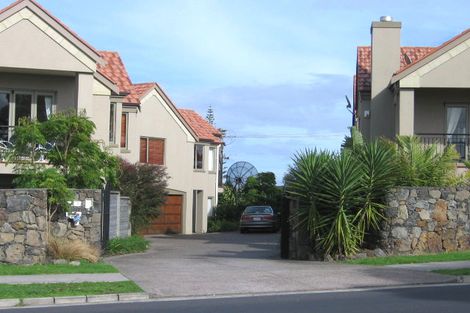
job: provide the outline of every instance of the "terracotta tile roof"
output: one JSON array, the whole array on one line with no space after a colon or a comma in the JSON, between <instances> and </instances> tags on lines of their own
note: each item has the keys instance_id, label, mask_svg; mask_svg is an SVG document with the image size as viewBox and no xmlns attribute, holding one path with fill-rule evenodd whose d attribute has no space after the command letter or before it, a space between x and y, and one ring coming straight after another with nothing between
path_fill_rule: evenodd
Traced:
<instances>
[{"instance_id":1,"label":"terracotta tile roof","mask_svg":"<svg viewBox=\"0 0 470 313\"><path fill-rule=\"evenodd\" d=\"M186 122L194 131L201 141L208 141L212 142L216 144L220 144L222 143L220 131L216 129L216 128L203 118L197 113L195 111L187 109L178 109L178 110Z\"/></svg>"},{"instance_id":2,"label":"terracotta tile roof","mask_svg":"<svg viewBox=\"0 0 470 313\"><path fill-rule=\"evenodd\" d=\"M136 104L136 105L140 104L140 99L144 96L152 89L156 87L156 83L152 82L150 83L146 83L134 84L130 86L130 93L124 98L123 103L130 104Z\"/></svg>"},{"instance_id":3,"label":"terracotta tile roof","mask_svg":"<svg viewBox=\"0 0 470 313\"><path fill-rule=\"evenodd\" d=\"M103 75L112 81L118 86L120 93L125 94L129 93L132 87L132 83L120 56L119 53L110 51L99 51L99 53L103 59L105 63L103 65L97 64L97 70Z\"/></svg>"},{"instance_id":4,"label":"terracotta tile roof","mask_svg":"<svg viewBox=\"0 0 470 313\"><path fill-rule=\"evenodd\" d=\"M371 62L372 57L371 52L371 46L362 46L357 48L357 64L355 82L356 89L355 90L364 92L370 92L371 88ZM428 56L439 48L431 47L401 47L400 62L400 71L410 66L420 60Z\"/></svg>"}]
</instances>

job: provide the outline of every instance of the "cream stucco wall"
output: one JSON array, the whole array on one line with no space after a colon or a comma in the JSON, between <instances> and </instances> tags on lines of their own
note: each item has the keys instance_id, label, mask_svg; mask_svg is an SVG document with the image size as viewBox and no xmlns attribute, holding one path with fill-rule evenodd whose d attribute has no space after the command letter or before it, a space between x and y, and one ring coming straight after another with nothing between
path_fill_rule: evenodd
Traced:
<instances>
[{"instance_id":1,"label":"cream stucco wall","mask_svg":"<svg viewBox=\"0 0 470 313\"><path fill-rule=\"evenodd\" d=\"M443 89L415 89L415 112L414 116L415 124L415 133L419 134L424 133L446 133L446 105L461 104L470 105L470 90L466 89Z\"/></svg>"},{"instance_id":2,"label":"cream stucco wall","mask_svg":"<svg viewBox=\"0 0 470 313\"><path fill-rule=\"evenodd\" d=\"M180 194L184 196L182 232L186 234L192 233L193 213L193 191L198 190L202 191L197 212L196 233L207 232L207 197L213 197L215 206L217 199L217 172L208 173L206 163L203 171L193 171L193 160L195 139L188 131L157 92L153 91L142 100L140 111L133 109L129 110L128 141L128 148L120 150L119 156L131 162L138 162L140 150L140 137L151 137L165 139L165 150L164 161L169 175L168 188L171 194ZM204 144L205 164L209 151L209 144Z\"/></svg>"},{"instance_id":3,"label":"cream stucco wall","mask_svg":"<svg viewBox=\"0 0 470 313\"><path fill-rule=\"evenodd\" d=\"M71 54L69 52L41 30L29 20L23 20L0 32L0 53L1 67L26 69L51 70L69 72L86 72L91 73L93 70L88 67Z\"/></svg>"}]
</instances>

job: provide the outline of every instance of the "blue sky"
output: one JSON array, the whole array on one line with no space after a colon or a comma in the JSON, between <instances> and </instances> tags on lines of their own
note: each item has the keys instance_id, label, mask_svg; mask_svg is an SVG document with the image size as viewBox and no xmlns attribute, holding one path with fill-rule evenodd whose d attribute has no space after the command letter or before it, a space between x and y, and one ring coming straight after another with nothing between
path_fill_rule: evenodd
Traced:
<instances>
[{"instance_id":1,"label":"blue sky","mask_svg":"<svg viewBox=\"0 0 470 313\"><path fill-rule=\"evenodd\" d=\"M352 118L345 107L345 94L352 98L352 77L355 71L356 46L370 44L370 23L383 15L389 15L402 22L402 45L436 46L469 27L468 16L470 5L467 1L388 1L362 1L214 0L98 0L39 0L41 4L97 49L119 51L134 82L158 81L178 107L194 109L204 116L210 104L215 111L216 125L229 131L226 150L230 159L226 165L239 161L249 161L260 171L274 171L280 183L296 151L307 148L338 150ZM4 7L12 1L0 0L0 6Z\"/></svg>"}]
</instances>

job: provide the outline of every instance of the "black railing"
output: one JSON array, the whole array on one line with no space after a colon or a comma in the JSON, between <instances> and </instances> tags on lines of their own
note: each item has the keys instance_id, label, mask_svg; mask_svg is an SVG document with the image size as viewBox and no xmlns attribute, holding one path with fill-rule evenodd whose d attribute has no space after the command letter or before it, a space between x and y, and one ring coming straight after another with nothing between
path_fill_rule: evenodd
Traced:
<instances>
[{"instance_id":1,"label":"black railing","mask_svg":"<svg viewBox=\"0 0 470 313\"><path fill-rule=\"evenodd\" d=\"M448 146L453 145L460 156L460 160L468 160L470 155L469 156L470 138L470 134L457 134L435 133L419 133L415 134L420 138L424 145L435 145L439 152L441 152Z\"/></svg>"}]
</instances>

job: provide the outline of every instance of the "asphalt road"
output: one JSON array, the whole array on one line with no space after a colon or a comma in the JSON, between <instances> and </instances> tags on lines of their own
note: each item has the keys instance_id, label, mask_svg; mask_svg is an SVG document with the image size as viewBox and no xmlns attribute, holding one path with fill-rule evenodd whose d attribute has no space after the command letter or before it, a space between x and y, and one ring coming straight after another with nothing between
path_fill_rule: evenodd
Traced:
<instances>
[{"instance_id":1,"label":"asphalt road","mask_svg":"<svg viewBox=\"0 0 470 313\"><path fill-rule=\"evenodd\" d=\"M139 303L107 304L66 307L60 307L12 309L0 312L29 313L77 313L81 312L92 313L148 313L152 312L165 313L187 312L192 313L233 313L237 312L250 313L268 312L273 313L333 313L370 313L466 313L470 312L470 285L456 285L452 286L432 286L366 291L342 292L293 295L284 295L213 299L200 300L158 301Z\"/></svg>"}]
</instances>

